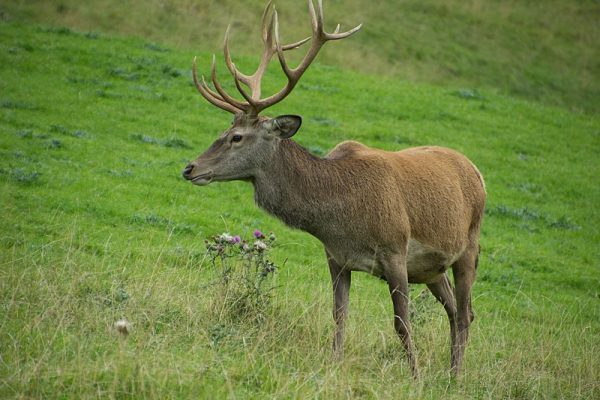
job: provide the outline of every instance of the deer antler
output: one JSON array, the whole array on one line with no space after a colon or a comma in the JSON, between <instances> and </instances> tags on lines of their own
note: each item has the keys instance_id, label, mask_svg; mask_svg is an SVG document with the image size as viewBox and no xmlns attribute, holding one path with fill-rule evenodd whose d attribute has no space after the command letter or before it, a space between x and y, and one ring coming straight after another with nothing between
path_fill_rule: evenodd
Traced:
<instances>
[{"instance_id":1,"label":"deer antler","mask_svg":"<svg viewBox=\"0 0 600 400\"><path fill-rule=\"evenodd\" d=\"M260 63L253 75L247 75L239 72L232 61L229 46L229 36L230 26L226 30L223 49L225 61L228 69L233 76L236 87L246 102L239 101L227 93L220 84L216 76L215 59L214 54L211 71L211 76L216 92L210 88L202 75L202 82L198 81L196 62L195 58L193 65L193 78L199 92L211 103L227 111L234 113L243 112L251 116L255 117L263 110L283 100L294 88L305 71L316 57L321 48L327 41L343 39L353 34L362 28L362 24L346 32L339 33L340 27L339 23L333 33L324 32L322 0L318 0L316 12L312 0L308 0L308 5L312 28L312 35L300 41L282 46L279 35L279 24L277 12L270 1L266 5L262 18L262 36L264 48ZM279 92L261 100L261 81L271 59L276 52L282 69L288 80L286 84ZM294 68L289 67L284 56L284 51L292 50L301 46L312 39L310 48L301 62ZM251 90L249 94L242 84Z\"/></svg>"}]
</instances>

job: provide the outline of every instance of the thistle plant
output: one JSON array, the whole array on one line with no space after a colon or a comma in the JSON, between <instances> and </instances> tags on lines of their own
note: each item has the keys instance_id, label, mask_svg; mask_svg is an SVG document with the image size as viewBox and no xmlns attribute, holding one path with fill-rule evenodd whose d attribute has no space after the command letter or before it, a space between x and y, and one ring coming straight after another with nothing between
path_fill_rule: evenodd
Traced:
<instances>
[{"instance_id":1,"label":"thistle plant","mask_svg":"<svg viewBox=\"0 0 600 400\"><path fill-rule=\"evenodd\" d=\"M277 267L268 257L276 239L275 235L271 232L267 238L260 230L255 230L251 240L244 240L238 235L223 233L205 241L210 264L218 276L214 283L220 295L219 316L234 319L261 319L269 306L272 292L275 287L273 280Z\"/></svg>"}]
</instances>

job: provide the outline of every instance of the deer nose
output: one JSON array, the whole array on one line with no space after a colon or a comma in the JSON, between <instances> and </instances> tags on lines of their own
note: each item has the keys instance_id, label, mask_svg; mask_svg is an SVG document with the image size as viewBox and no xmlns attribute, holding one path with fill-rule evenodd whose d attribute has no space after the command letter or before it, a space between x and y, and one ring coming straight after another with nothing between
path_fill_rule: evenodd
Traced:
<instances>
[{"instance_id":1,"label":"deer nose","mask_svg":"<svg viewBox=\"0 0 600 400\"><path fill-rule=\"evenodd\" d=\"M182 172L183 177L186 179L191 179L191 173L194 167L192 164L188 164Z\"/></svg>"}]
</instances>

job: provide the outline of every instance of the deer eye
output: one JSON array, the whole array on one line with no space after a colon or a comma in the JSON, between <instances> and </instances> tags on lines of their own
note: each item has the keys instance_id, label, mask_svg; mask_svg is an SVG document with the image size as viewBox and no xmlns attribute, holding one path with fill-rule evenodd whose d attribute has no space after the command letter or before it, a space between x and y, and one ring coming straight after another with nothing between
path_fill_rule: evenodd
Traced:
<instances>
[{"instance_id":1,"label":"deer eye","mask_svg":"<svg viewBox=\"0 0 600 400\"><path fill-rule=\"evenodd\" d=\"M243 136L235 134L237 135L233 135L231 139L232 142L240 142L242 139L242 137Z\"/></svg>"}]
</instances>

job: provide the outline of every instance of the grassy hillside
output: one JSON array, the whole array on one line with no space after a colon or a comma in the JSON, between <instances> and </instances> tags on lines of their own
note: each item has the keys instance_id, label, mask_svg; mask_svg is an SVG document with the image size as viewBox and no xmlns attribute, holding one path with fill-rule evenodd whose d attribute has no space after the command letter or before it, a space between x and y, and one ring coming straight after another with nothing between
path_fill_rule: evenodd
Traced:
<instances>
[{"instance_id":1,"label":"grassy hillside","mask_svg":"<svg viewBox=\"0 0 600 400\"><path fill-rule=\"evenodd\" d=\"M448 398L590 398L600 398L600 357L599 184L600 121L595 117L500 95L492 90L429 86L356 73L316 63L293 94L271 113L299 113L305 122L297 140L319 155L341 140L353 139L388 150L423 144L453 146L473 159L486 177L489 199L483 231L479 276L474 289L475 321L466 355L464 376L456 382L448 378L449 337L445 312L419 284L413 287L411 312L421 380L413 381L393 330L387 286L366 274L354 273L345 362L337 364L330 360L331 317L329 276L319 243L305 234L287 228L255 207L249 184L232 183L196 188L180 179L180 170L227 126L231 116L204 103L191 84L190 59L195 50L177 50L136 39L121 39L7 21L0 23L0 301L0 398ZM258 318L231 320L222 316L227 302L211 284L217 274L205 256L204 238L223 232L250 237L255 228L278 235L271 256L279 267L271 306ZM112 324L124 316L134 325L128 338L117 337ZM251 65L252 59L241 59L241 66ZM276 82L276 70L266 78Z\"/></svg>"},{"instance_id":2,"label":"grassy hillside","mask_svg":"<svg viewBox=\"0 0 600 400\"><path fill-rule=\"evenodd\" d=\"M364 30L350 43L340 44L341 50L323 55L323 61L359 71L418 82L439 83L481 88L493 88L504 93L594 113L600 109L600 24L600 4L594 0L545 0L532 2L497 0L413 0L368 2L356 0L325 1L325 10L330 27L340 21L344 27L364 22ZM236 0L191 2L182 0L134 2L115 0L84 2L72 0L0 2L0 11L5 19L27 21L75 28L79 30L134 35L151 41L197 51L214 51L221 46L225 27L232 22L233 46L237 54L257 56L258 40L258 21L265 2L261 0L243 1ZM277 1L282 20L282 35L290 41L300 39L310 32L305 1Z\"/></svg>"}]
</instances>

